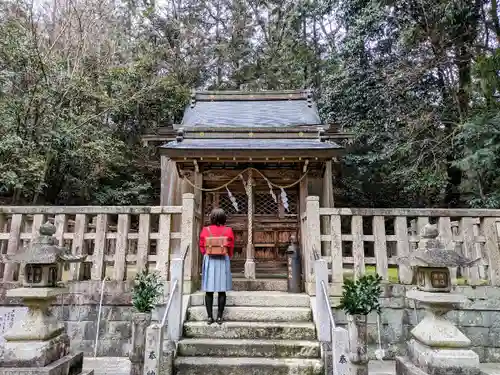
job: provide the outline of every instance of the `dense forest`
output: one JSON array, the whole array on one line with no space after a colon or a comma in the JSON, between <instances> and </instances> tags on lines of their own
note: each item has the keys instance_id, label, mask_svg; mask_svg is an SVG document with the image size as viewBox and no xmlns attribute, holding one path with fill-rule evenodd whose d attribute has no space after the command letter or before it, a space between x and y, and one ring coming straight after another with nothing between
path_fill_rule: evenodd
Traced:
<instances>
[{"instance_id":1,"label":"dense forest","mask_svg":"<svg viewBox=\"0 0 500 375\"><path fill-rule=\"evenodd\" d=\"M143 148L140 135L179 120L191 88L252 90L310 88L314 90L325 122L334 123L355 135L350 149L342 160L342 174L335 179L337 201L343 205L373 207L500 207L500 20L497 0L188 0L142 1L127 0L0 0L0 201L4 204L149 204L157 202L159 175L154 149Z\"/></svg>"}]
</instances>

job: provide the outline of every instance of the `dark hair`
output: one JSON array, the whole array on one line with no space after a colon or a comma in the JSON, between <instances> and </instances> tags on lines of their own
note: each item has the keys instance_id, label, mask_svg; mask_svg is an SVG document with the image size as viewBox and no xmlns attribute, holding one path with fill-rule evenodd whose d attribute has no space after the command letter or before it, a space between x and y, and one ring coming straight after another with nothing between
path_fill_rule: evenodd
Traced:
<instances>
[{"instance_id":1,"label":"dark hair","mask_svg":"<svg viewBox=\"0 0 500 375\"><path fill-rule=\"evenodd\" d=\"M212 225L222 226L226 224L227 217L225 212L223 209L219 208L214 208L209 215L210 223Z\"/></svg>"}]
</instances>

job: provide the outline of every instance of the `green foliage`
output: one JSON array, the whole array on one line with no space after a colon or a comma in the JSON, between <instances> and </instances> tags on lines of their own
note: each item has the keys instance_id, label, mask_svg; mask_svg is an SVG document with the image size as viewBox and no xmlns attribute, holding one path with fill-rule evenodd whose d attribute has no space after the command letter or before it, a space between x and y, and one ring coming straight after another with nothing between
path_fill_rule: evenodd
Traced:
<instances>
[{"instance_id":1,"label":"green foliage","mask_svg":"<svg viewBox=\"0 0 500 375\"><path fill-rule=\"evenodd\" d=\"M158 168L150 165L151 151L142 147L141 136L154 131L161 125L173 123L179 119L188 98L188 91L173 74L161 74L161 59L143 37L127 37L119 33L111 33L103 39L93 32L94 23L82 23L79 29L70 29L65 18L54 20L56 28L61 26L61 39L72 36L62 44L52 42L43 17L36 18L30 14L30 4L19 1L0 7L0 124L0 196L11 197L11 203L84 204L153 204L155 200L155 188L152 184L158 181ZM100 26L117 21L106 14ZM74 7L91 7L94 3L77 3ZM88 45L88 38L96 38L94 48ZM108 54L110 47L118 48L117 54ZM68 9L71 14L79 9ZM90 8L83 13L93 13ZM121 58L126 55L126 64Z\"/></svg>"},{"instance_id":2,"label":"green foliage","mask_svg":"<svg viewBox=\"0 0 500 375\"><path fill-rule=\"evenodd\" d=\"M323 120L355 134L335 178L336 205L382 207L409 206L417 207L460 206L499 208L500 174L498 167L498 124L500 80L500 30L497 0L472 1L415 1L331 0L184 0L180 8L174 1L165 4L86 0L34 9L28 0L8 0L0 4L0 201L15 204L157 204L159 185L159 170L154 148L142 147L141 136L180 121L192 87L215 89L280 89L315 88Z\"/></svg>"},{"instance_id":3,"label":"green foliage","mask_svg":"<svg viewBox=\"0 0 500 375\"><path fill-rule=\"evenodd\" d=\"M380 313L380 304L379 299L381 292L381 288L380 283L382 279L378 274L372 275L365 275L356 280L344 279L343 291L340 303L340 308L343 309L346 314L353 315L367 315L373 311Z\"/></svg>"},{"instance_id":4,"label":"green foliage","mask_svg":"<svg viewBox=\"0 0 500 375\"><path fill-rule=\"evenodd\" d=\"M347 32L339 43L338 55L332 56L324 75L321 108L323 117L355 134L354 144L343 161L337 201L342 205L386 207L405 206L424 207L451 206L499 207L495 192L500 187L491 173L496 174L493 162L497 143L492 126L495 121L494 113L498 113L499 71L500 65L498 43L492 42L491 20L485 12L481 13L481 2L422 1L417 7L412 1L383 3L366 0L341 2L337 11L337 19ZM478 169L481 155L487 157L482 163L488 163L490 173ZM476 134L482 134L490 143L481 143ZM478 174L484 177L484 187L476 182Z\"/></svg>"},{"instance_id":5,"label":"green foliage","mask_svg":"<svg viewBox=\"0 0 500 375\"><path fill-rule=\"evenodd\" d=\"M132 293L132 303L134 308L141 313L149 313L154 309L157 302L163 291L163 285L157 273L149 273L146 269L137 274L134 281L134 285Z\"/></svg>"}]
</instances>

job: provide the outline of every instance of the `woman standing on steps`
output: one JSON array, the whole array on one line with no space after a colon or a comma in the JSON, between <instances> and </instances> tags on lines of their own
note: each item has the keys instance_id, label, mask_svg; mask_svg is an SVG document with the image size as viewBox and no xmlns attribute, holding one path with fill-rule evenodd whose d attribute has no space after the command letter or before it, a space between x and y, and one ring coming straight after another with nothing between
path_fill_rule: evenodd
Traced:
<instances>
[{"instance_id":1,"label":"woman standing on steps","mask_svg":"<svg viewBox=\"0 0 500 375\"><path fill-rule=\"evenodd\" d=\"M227 217L223 209L216 208L211 211L209 218L210 220L210 225L203 228L200 234L200 250L203 255L202 274L202 289L205 293L205 302L208 318L208 324L214 323L213 314L213 302L214 292L218 292L218 304L217 323L222 325L222 319L224 310L226 303L226 291L232 290L232 278L230 266L230 259L232 258L234 250L234 237L233 230L229 227L225 226Z\"/></svg>"}]
</instances>

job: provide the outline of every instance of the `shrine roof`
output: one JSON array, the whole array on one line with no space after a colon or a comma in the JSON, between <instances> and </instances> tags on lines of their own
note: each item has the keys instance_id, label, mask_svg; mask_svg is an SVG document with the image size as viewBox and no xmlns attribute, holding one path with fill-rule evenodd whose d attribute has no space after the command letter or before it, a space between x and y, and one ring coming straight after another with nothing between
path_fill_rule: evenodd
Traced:
<instances>
[{"instance_id":1,"label":"shrine roof","mask_svg":"<svg viewBox=\"0 0 500 375\"><path fill-rule=\"evenodd\" d=\"M172 156L184 156L207 155L215 154L218 155L228 154L235 155L251 154L257 152L267 151L269 155L274 151L281 155L290 154L302 155L306 150L308 155L320 154L324 156L329 156L334 154L341 150L341 146L334 142L328 141L323 142L318 139L218 139L201 139L185 139L180 142L176 141L169 142L161 147L163 153Z\"/></svg>"},{"instance_id":2,"label":"shrine roof","mask_svg":"<svg viewBox=\"0 0 500 375\"><path fill-rule=\"evenodd\" d=\"M339 149L343 147L333 142L329 141L322 142L318 139L238 139L186 139L180 142L176 141L169 142L161 147L167 149L211 149L215 150L224 149L254 149L269 150L274 149L279 150L294 149L298 150L307 149Z\"/></svg>"},{"instance_id":3,"label":"shrine roof","mask_svg":"<svg viewBox=\"0 0 500 375\"><path fill-rule=\"evenodd\" d=\"M176 127L197 127L261 127L289 127L322 125L321 120L311 92L306 90L299 91L268 91L254 92L232 91L206 92L196 92L192 94L191 103L186 107L182 123Z\"/></svg>"}]
</instances>

